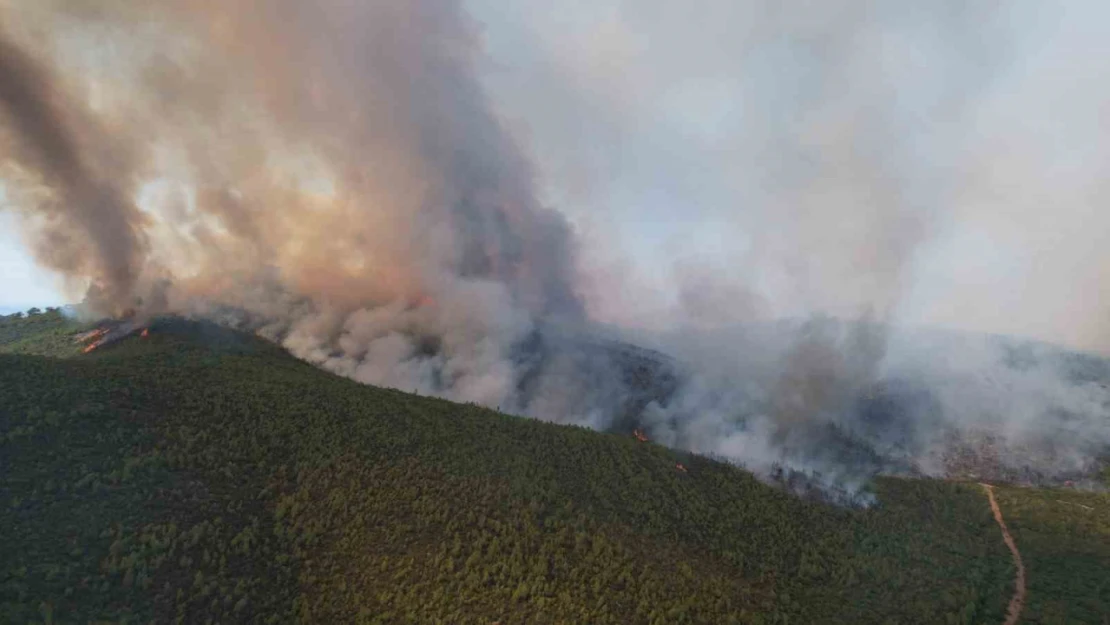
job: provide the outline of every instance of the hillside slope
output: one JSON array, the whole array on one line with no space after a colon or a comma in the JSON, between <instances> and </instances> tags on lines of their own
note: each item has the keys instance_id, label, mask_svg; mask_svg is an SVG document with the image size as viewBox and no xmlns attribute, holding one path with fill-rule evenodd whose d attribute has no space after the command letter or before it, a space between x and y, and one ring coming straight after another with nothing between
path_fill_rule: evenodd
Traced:
<instances>
[{"instance_id":1,"label":"hillside slope","mask_svg":"<svg viewBox=\"0 0 1110 625\"><path fill-rule=\"evenodd\" d=\"M354 383L293 359L271 343L206 325L164 319L152 325L150 337L133 336L85 355L62 359L31 354L79 354L69 335L80 329L55 313L2 322L0 370L0 573L0 622L125 622L610 623L1001 622L1014 572L981 489L973 484L880 478L875 484L879 505L856 511L799 499L761 483L735 467L618 436L512 417L488 410ZM1067 494L1090 508L1015 516L1015 539L1034 532L1041 542L1028 555L1031 622L1094 622L1110 610L1106 588L1089 579L1110 579L1106 496ZM1047 497L1041 491L1000 491L1004 510L1027 497ZM1069 533L1068 549L1050 566L1054 531ZM1075 525L1059 516L1091 511L1101 521Z\"/></svg>"}]
</instances>

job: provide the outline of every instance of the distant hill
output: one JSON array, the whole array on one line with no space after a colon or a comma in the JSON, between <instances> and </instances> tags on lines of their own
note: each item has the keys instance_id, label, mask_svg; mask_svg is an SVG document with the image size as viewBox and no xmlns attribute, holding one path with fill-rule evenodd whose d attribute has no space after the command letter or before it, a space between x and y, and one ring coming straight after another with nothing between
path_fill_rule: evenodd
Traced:
<instances>
[{"instance_id":1,"label":"distant hill","mask_svg":"<svg viewBox=\"0 0 1110 625\"><path fill-rule=\"evenodd\" d=\"M744 324L702 333L686 332L657 341L679 358L668 360L665 398L692 376L717 377L713 391L728 398L725 404L713 397L679 397L673 405L693 404L694 410L669 410L666 430L679 433L672 445L694 447L682 438L684 421L698 421L707 408L719 414L711 425L723 436L769 414L779 431L770 441L806 464L863 478L876 474L994 480L1029 485L1064 485L1070 482L1093 488L1110 473L1110 358L1013 337L930 328L892 327L862 320L818 318Z\"/></svg>"},{"instance_id":2,"label":"distant hill","mask_svg":"<svg viewBox=\"0 0 1110 625\"><path fill-rule=\"evenodd\" d=\"M626 436L508 416L488 409L359 384L298 361L270 342L208 324L163 318L119 341L83 355L75 336L91 329L55 312L0 320L0 569L0 622L520 623L1000 623L1012 588L1013 564L978 484L883 477L873 482L877 504L867 509L840 507L794 496L730 465ZM1027 622L1100 623L1110 611L1110 496L1076 491L999 487L996 493L1025 560L1029 581Z\"/></svg>"}]
</instances>

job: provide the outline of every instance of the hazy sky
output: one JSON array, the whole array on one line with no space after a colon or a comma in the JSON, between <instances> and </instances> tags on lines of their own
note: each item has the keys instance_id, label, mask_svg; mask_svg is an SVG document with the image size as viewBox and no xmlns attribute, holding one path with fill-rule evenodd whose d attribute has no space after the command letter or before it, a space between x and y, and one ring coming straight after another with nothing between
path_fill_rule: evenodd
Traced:
<instances>
[{"instance_id":1,"label":"hazy sky","mask_svg":"<svg viewBox=\"0 0 1110 625\"><path fill-rule=\"evenodd\" d=\"M19 310L25 310L34 306L58 305L64 303L64 299L54 286L55 277L48 272L37 267L31 260L17 229L14 216L9 213L0 212L0 286L0 315Z\"/></svg>"},{"instance_id":2,"label":"hazy sky","mask_svg":"<svg viewBox=\"0 0 1110 625\"><path fill-rule=\"evenodd\" d=\"M1100 2L832 2L708 1L680 4L658 1L500 2L474 0L495 66L487 80L505 115L519 130L539 164L550 201L573 218L586 241L582 254L601 285L590 301L599 314L625 323L724 322L751 314L794 315L822 311L851 316L869 308L888 311L896 320L1025 335L1103 350L1110 348L1110 211L1106 210L1107 114L1110 106L1110 6Z\"/></svg>"},{"instance_id":3,"label":"hazy sky","mask_svg":"<svg viewBox=\"0 0 1110 625\"><path fill-rule=\"evenodd\" d=\"M566 214L578 231L582 287L594 316L617 323L656 327L693 320L710 324L758 316L802 315L818 311L849 316L875 308L903 321L1021 334L1098 349L1110 349L1110 254L1105 172L1110 160L1103 117L1110 108L1110 10L1104 2L891 2L848 0L838 2L599 0L558 2L467 0L471 15L480 23L489 61L483 78L500 115L534 161L544 201ZM0 213L0 308L60 302L50 276L34 268L8 214Z\"/></svg>"}]
</instances>

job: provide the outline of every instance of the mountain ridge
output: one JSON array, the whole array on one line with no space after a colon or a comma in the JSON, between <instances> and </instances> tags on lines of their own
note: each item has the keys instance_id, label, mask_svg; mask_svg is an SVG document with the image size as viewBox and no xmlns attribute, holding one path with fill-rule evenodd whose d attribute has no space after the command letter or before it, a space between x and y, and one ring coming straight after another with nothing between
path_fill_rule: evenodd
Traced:
<instances>
[{"instance_id":1,"label":"mountain ridge","mask_svg":"<svg viewBox=\"0 0 1110 625\"><path fill-rule=\"evenodd\" d=\"M274 343L209 324L155 321L146 337L136 334L82 356L72 339L77 328L43 319L36 331L52 351L67 345L75 358L0 354L0 431L4 433L2 529L16 540L5 541L0 601L2 620L86 620L421 623L657 623L882 622L1001 622L1013 567L980 489L975 484L879 477L873 484L877 505L859 510L795 497L734 466L617 434L520 418L479 407L359 384L293 358ZM1090 519L1060 515L1051 508L1036 528L1086 537L1087 569L1039 581L1037 554L1023 547L1030 571L1028 614L1061 613L1081 622L1105 607L1091 579L1106 543L1100 519L1107 513L1104 494L1060 494L1097 511ZM1040 490L1006 489L999 496L1026 502L1043 500ZM1023 526L1013 521L1020 546Z\"/></svg>"}]
</instances>

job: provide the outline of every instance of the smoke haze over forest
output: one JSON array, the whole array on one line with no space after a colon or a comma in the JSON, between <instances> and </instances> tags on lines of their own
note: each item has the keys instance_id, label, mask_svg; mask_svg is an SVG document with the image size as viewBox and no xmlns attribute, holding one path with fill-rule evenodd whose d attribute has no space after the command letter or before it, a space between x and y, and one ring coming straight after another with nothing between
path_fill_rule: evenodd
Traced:
<instances>
[{"instance_id":1,"label":"smoke haze over forest","mask_svg":"<svg viewBox=\"0 0 1110 625\"><path fill-rule=\"evenodd\" d=\"M0 0L0 181L35 262L57 275L66 294L100 316L175 314L211 319L273 338L301 358L353 379L604 429L627 417L663 443L728 458L765 473L780 465L821 473L850 486L871 469L945 473L948 452L988 433L1002 466L1064 477L1091 469L1110 444L1109 377L1101 360L1058 352L1046 342L1103 354L1110 351L1110 211L1105 211L1107 151L1100 116L1110 101L1107 11L1098 4L843 1L820 4L714 0L689 7L656 1L560 4L433 1L180 0L154 4L123 0ZM612 339L659 349L655 382L629 379L627 357L595 347Z\"/></svg>"}]
</instances>

